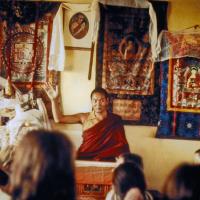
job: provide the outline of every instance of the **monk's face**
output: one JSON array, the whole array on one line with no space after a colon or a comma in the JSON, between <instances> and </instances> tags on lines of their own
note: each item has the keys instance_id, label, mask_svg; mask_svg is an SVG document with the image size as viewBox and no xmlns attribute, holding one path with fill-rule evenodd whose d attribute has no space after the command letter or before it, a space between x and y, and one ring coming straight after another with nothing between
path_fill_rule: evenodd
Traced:
<instances>
[{"instance_id":1,"label":"monk's face","mask_svg":"<svg viewBox=\"0 0 200 200\"><path fill-rule=\"evenodd\" d=\"M98 93L94 93L92 96L92 100L91 98L92 103L92 107L95 113L100 113L107 112L108 104L109 103L108 98L105 97L104 94Z\"/></svg>"}]
</instances>

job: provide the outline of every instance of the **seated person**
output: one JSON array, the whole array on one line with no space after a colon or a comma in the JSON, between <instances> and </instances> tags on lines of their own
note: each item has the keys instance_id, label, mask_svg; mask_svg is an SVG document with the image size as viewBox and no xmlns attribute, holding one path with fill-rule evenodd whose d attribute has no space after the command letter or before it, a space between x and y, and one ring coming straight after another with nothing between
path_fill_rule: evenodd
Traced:
<instances>
[{"instance_id":1,"label":"seated person","mask_svg":"<svg viewBox=\"0 0 200 200\"><path fill-rule=\"evenodd\" d=\"M144 166L143 164L143 160L141 156L137 154L133 153L124 153L122 154L118 157L116 159L116 163L118 167L120 164L127 163L131 163L135 165L143 171ZM150 200L154 199L155 200L160 200L162 199L162 195L159 191L155 190L146 190L145 193L145 199L148 200L148 199ZM133 197L131 196L136 193L136 195L138 195L137 191L133 190L132 192L130 191L129 197ZM109 193L113 193L112 189L108 194L107 193L108 197L110 195Z\"/></svg>"},{"instance_id":2,"label":"seated person","mask_svg":"<svg viewBox=\"0 0 200 200\"><path fill-rule=\"evenodd\" d=\"M200 165L193 165L185 163L183 163L173 169L167 178L164 185L164 195L166 200L174 199L181 200L199 200L200 198L200 189L199 191L200 185Z\"/></svg>"},{"instance_id":3,"label":"seated person","mask_svg":"<svg viewBox=\"0 0 200 200\"><path fill-rule=\"evenodd\" d=\"M114 161L116 156L118 156L123 153L129 152L129 147L125 135L125 133L121 118L117 115L109 112L108 110L109 100L107 92L102 88L97 88L92 91L91 95L92 111L88 113L80 113L72 115L63 115L59 109L57 101L58 99L58 90L54 90L51 85L47 85L44 88L47 94L51 100L52 105L52 109L53 115L55 122L66 123L81 123L83 126L83 141L81 145L78 150L77 159L84 160L107 161Z\"/></svg>"},{"instance_id":4,"label":"seated person","mask_svg":"<svg viewBox=\"0 0 200 200\"><path fill-rule=\"evenodd\" d=\"M59 132L53 131L41 130L33 130L26 134L19 143L15 150L15 152L12 164L12 169L10 175L10 180L11 192L12 200L67 200L65 199L75 200L75 178L74 173L75 169L74 164L74 160L75 156L73 146L71 142L66 135Z\"/></svg>"},{"instance_id":5,"label":"seated person","mask_svg":"<svg viewBox=\"0 0 200 200\"><path fill-rule=\"evenodd\" d=\"M146 184L144 175L141 169L136 165L132 163L123 163L116 167L113 173L112 183L113 191L112 189L108 196L107 194L106 200L119 200L130 199L126 196L130 196L129 190L134 189L134 195L131 191L131 197L133 194L134 198L137 193L137 200L143 200L145 197Z\"/></svg>"}]
</instances>

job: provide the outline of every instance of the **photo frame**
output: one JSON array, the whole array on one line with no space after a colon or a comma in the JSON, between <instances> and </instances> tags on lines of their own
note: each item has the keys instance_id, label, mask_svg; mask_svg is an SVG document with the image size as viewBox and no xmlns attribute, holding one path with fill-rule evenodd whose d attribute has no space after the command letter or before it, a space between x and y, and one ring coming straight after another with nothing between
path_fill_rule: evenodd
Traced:
<instances>
[{"instance_id":1,"label":"photo frame","mask_svg":"<svg viewBox=\"0 0 200 200\"><path fill-rule=\"evenodd\" d=\"M81 5L79 11L76 7L78 6L75 4L66 4L68 5L63 7L64 11L63 10L64 16L63 24L64 30L64 37L65 49L82 49L89 50L91 49L92 41L92 35L93 25L92 21L91 12L88 8L90 4L87 4Z\"/></svg>"}]
</instances>

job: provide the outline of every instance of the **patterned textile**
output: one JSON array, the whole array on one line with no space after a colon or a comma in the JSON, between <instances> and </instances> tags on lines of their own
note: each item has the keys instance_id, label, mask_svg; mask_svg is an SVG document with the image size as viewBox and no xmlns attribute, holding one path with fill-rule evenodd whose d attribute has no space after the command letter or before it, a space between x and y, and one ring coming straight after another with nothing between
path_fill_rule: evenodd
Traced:
<instances>
[{"instance_id":1,"label":"patterned textile","mask_svg":"<svg viewBox=\"0 0 200 200\"><path fill-rule=\"evenodd\" d=\"M189 112L186 113L184 112L168 111L167 107L168 89L168 78L169 62L165 61L161 63L161 97L160 114L160 118L157 131L157 137L179 138L188 139L199 139L200 137L200 114ZM186 58L187 62L189 63L194 62L192 63L197 62L197 59L191 58Z\"/></svg>"},{"instance_id":2,"label":"patterned textile","mask_svg":"<svg viewBox=\"0 0 200 200\"><path fill-rule=\"evenodd\" d=\"M54 15L53 11L47 14L44 12L54 9L58 7L59 3L43 4L38 4L34 2L14 2L17 4L12 6L10 5L12 2L5 3L0 4L0 47L2 51L0 51L0 76L7 78L8 76L12 82L23 82L30 83L34 79L35 82L42 82L46 81L47 77L47 71L49 48L49 43L51 32L52 24L52 20ZM14 9L15 12L10 11Z\"/></svg>"},{"instance_id":3,"label":"patterned textile","mask_svg":"<svg viewBox=\"0 0 200 200\"><path fill-rule=\"evenodd\" d=\"M200 60L195 58L182 58L178 59L170 59L169 61L168 82L168 95L167 108L168 110L186 112L196 112L200 113Z\"/></svg>"},{"instance_id":4,"label":"patterned textile","mask_svg":"<svg viewBox=\"0 0 200 200\"><path fill-rule=\"evenodd\" d=\"M53 20L52 34L51 37L50 47L49 56L49 63L48 68L49 70L62 71L64 70L65 60L65 54L64 43L63 24L63 8L61 4Z\"/></svg>"},{"instance_id":5,"label":"patterned textile","mask_svg":"<svg viewBox=\"0 0 200 200\"><path fill-rule=\"evenodd\" d=\"M151 46L149 29L149 25L152 19L149 13L149 8L122 7L118 6L104 5L100 4L101 17L98 42L98 56L96 82L97 86L101 86L107 90L110 94L114 103L112 109L114 111L123 109L113 108L117 105L122 104L126 107L125 103L138 108L132 112L133 118L125 116L129 110L123 111L124 112L122 117L125 122L129 124L157 125L159 109L158 107L159 103L159 85L158 81L159 71L159 67L155 67L153 63ZM116 101L116 99L123 100L120 102Z\"/></svg>"},{"instance_id":6,"label":"patterned textile","mask_svg":"<svg viewBox=\"0 0 200 200\"><path fill-rule=\"evenodd\" d=\"M157 61L162 61L166 60L170 58L192 57L196 58L200 58L200 30L198 29L186 29L186 30L178 32L176 32L162 31L160 35L159 36L158 43L158 47L157 51L160 51Z\"/></svg>"},{"instance_id":7,"label":"patterned textile","mask_svg":"<svg viewBox=\"0 0 200 200\"><path fill-rule=\"evenodd\" d=\"M48 115L52 116L50 100L40 86L48 81L53 85L57 84L58 78L57 72L53 71L49 72L47 68L49 60L49 51L53 19L60 3L52 2L45 2L9 1L1 1L0 6L0 76L7 79L8 85L8 91L6 94L12 95L11 84L17 92L16 93L20 98L21 92L26 93L31 99L35 99L37 97L41 97L48 109Z\"/></svg>"}]
</instances>

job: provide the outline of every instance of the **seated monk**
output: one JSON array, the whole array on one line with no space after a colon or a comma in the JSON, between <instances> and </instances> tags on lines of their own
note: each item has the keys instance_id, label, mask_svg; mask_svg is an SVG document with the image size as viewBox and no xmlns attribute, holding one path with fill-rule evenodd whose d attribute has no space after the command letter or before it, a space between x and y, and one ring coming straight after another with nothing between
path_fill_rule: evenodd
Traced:
<instances>
[{"instance_id":1,"label":"seated monk","mask_svg":"<svg viewBox=\"0 0 200 200\"><path fill-rule=\"evenodd\" d=\"M83 126L83 142L79 148L77 155L77 159L84 160L107 161L114 161L116 157L125 152L129 152L129 147L125 135L125 133L121 118L117 114L109 113L108 110L109 100L107 92L102 88L97 88L93 90L91 94L92 112L88 113L80 113L72 115L63 115L60 110L57 102L58 96L58 89L54 90L51 85L47 84L44 88L47 94L51 101L52 105L52 110L54 119L56 123L81 123Z\"/></svg>"}]
</instances>

